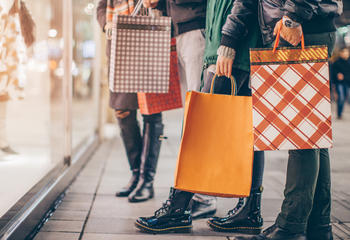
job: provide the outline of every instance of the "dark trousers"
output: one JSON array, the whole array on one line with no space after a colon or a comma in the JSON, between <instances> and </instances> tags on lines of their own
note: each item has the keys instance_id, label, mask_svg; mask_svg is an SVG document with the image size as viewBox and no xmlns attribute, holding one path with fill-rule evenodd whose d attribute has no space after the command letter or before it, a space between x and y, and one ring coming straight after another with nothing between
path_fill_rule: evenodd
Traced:
<instances>
[{"instance_id":1,"label":"dark trousers","mask_svg":"<svg viewBox=\"0 0 350 240\"><path fill-rule=\"evenodd\" d=\"M313 228L321 225L330 223L331 201L331 191L330 162L328 149L310 149L308 150L293 150L289 151L286 183L284 193L285 197L279 214L276 220L276 224L280 227L285 229L293 233L298 233L305 232L307 228ZM305 35L305 45L328 45L330 55L333 50L335 39L335 33L324 33L320 34L315 34Z\"/></svg>"},{"instance_id":2,"label":"dark trousers","mask_svg":"<svg viewBox=\"0 0 350 240\"><path fill-rule=\"evenodd\" d=\"M262 185L264 168L264 152L255 152L254 155L253 170L253 174L251 192L257 191ZM251 96L251 91L249 87L249 73L247 72L236 69L233 69L232 74L235 77L237 86L237 95L242 96ZM187 209L188 205L194 194L193 193L177 190L175 199L173 203L174 208L178 208ZM231 94L231 82L229 78L224 77L220 77L215 80L214 86L214 93L219 94L224 94L228 95ZM207 77L204 80L204 85L201 92L210 92L210 88L214 75L213 73L208 73Z\"/></svg>"},{"instance_id":3,"label":"dark trousers","mask_svg":"<svg viewBox=\"0 0 350 240\"><path fill-rule=\"evenodd\" d=\"M121 130L121 135L124 145L131 170L136 170L140 169L142 148L143 146L142 136L138 120L137 119L137 110L124 110L131 112L128 116L124 118L117 118L119 126ZM162 124L162 116L161 112L156 114L148 115L142 115L144 126L146 123L151 124Z\"/></svg>"},{"instance_id":4,"label":"dark trousers","mask_svg":"<svg viewBox=\"0 0 350 240\"><path fill-rule=\"evenodd\" d=\"M348 95L348 88L347 84L343 83L336 83L335 88L336 88L337 96L337 114L338 118L341 118L342 116L343 111L345 103L347 99Z\"/></svg>"}]
</instances>

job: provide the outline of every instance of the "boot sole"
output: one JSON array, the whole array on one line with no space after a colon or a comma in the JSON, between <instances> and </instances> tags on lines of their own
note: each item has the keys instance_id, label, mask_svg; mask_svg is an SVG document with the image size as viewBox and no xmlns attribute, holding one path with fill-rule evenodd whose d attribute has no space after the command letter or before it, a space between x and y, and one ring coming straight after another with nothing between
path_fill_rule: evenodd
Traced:
<instances>
[{"instance_id":1,"label":"boot sole","mask_svg":"<svg viewBox=\"0 0 350 240\"><path fill-rule=\"evenodd\" d=\"M142 232L154 234L174 233L191 233L192 231L192 225L190 226L184 226L172 227L161 229L156 229L145 226L137 222L135 222L135 227L142 231Z\"/></svg>"},{"instance_id":2,"label":"boot sole","mask_svg":"<svg viewBox=\"0 0 350 240\"><path fill-rule=\"evenodd\" d=\"M154 196L151 196L151 197L144 199L137 199L131 198L133 199L129 199L127 200L131 203L137 203L146 201L154 198Z\"/></svg>"},{"instance_id":3,"label":"boot sole","mask_svg":"<svg viewBox=\"0 0 350 240\"><path fill-rule=\"evenodd\" d=\"M228 228L222 227L208 221L207 223L212 230L219 232L224 232L239 233L246 234L257 235L261 233L262 229L262 227L236 227Z\"/></svg>"}]
</instances>

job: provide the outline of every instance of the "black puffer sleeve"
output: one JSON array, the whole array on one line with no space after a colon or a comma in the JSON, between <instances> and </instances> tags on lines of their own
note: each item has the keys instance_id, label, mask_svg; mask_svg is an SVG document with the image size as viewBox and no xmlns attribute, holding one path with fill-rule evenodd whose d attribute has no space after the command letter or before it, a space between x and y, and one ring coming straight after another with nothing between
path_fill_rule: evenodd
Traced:
<instances>
[{"instance_id":1,"label":"black puffer sleeve","mask_svg":"<svg viewBox=\"0 0 350 240\"><path fill-rule=\"evenodd\" d=\"M221 41L221 45L223 45L231 48L236 49L240 43L248 33L249 25L253 23L255 18L257 18L258 14L258 0L237 0L233 2L233 7L231 13L228 17L222 29L222 33L223 35Z\"/></svg>"}]
</instances>

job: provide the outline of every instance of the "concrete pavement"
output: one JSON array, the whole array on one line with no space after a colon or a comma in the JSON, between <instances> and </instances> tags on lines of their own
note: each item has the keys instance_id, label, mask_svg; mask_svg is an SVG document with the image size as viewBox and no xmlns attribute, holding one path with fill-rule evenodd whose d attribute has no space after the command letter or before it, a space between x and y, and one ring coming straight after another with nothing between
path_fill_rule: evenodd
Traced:
<instances>
[{"instance_id":1,"label":"concrete pavement","mask_svg":"<svg viewBox=\"0 0 350 240\"><path fill-rule=\"evenodd\" d=\"M122 240L147 240L162 239L166 240L185 239L203 240L232 239L233 234L223 233L217 233L210 230L206 224L206 220L198 220L193 222L193 230L192 234L146 235L138 231L134 226L134 220L139 216L150 216L166 200L169 192L169 187L173 185L175 167L180 138L182 110L166 112L164 118L168 140L164 141L159 162L158 172L155 183L156 195L154 199L144 203L131 204L124 198L118 198L114 196L116 190L126 184L130 175L124 150L119 136L103 143L69 189L62 203L34 240ZM335 239L350 239L350 189L349 185L350 175L350 163L349 159L350 151L350 111L346 111L343 121L334 120L334 130L335 146L331 151L332 160L333 198L333 206L332 217ZM283 196L287 158L287 152L267 152L266 156L262 210L265 223L264 227L270 226L279 212ZM218 202L218 210L217 215L223 215L234 206L237 200L220 198Z\"/></svg>"}]
</instances>

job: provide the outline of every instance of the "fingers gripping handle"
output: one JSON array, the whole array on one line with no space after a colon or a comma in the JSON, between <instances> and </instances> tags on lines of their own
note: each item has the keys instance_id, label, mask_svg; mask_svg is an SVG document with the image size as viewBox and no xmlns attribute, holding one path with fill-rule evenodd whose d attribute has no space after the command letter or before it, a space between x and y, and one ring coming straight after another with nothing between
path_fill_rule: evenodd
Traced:
<instances>
[{"instance_id":1,"label":"fingers gripping handle","mask_svg":"<svg viewBox=\"0 0 350 240\"><path fill-rule=\"evenodd\" d=\"M278 26L278 30L276 36L275 42L273 50L273 52L276 52L277 48L279 45L281 32L283 25L283 21L281 20L276 24L280 24ZM301 45L303 51L305 48L305 44L304 35L302 32L301 39Z\"/></svg>"}]
</instances>

